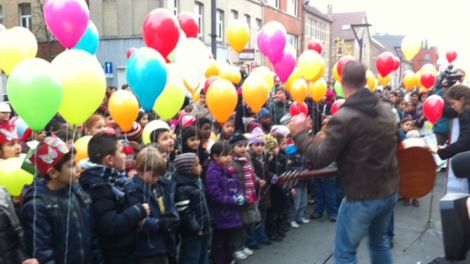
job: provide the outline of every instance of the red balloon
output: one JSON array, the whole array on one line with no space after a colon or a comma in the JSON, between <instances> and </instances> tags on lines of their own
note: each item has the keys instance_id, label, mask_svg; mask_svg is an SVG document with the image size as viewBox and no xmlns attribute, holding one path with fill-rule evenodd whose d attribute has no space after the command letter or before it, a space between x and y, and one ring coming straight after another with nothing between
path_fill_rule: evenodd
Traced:
<instances>
[{"instance_id":1,"label":"red balloon","mask_svg":"<svg viewBox=\"0 0 470 264\"><path fill-rule=\"evenodd\" d=\"M313 50L317 52L317 53L321 55L322 51L322 46L320 42L316 40L314 40L312 39L308 44L308 50Z\"/></svg>"},{"instance_id":2,"label":"red balloon","mask_svg":"<svg viewBox=\"0 0 470 264\"><path fill-rule=\"evenodd\" d=\"M433 74L429 72L428 72L421 75L421 83L424 87L428 89L432 87L435 84L436 80L436 76Z\"/></svg>"},{"instance_id":3,"label":"red balloon","mask_svg":"<svg viewBox=\"0 0 470 264\"><path fill-rule=\"evenodd\" d=\"M332 105L331 110L331 114L333 115L337 114L336 113L341 107L344 104L345 100L343 99L339 99L335 101Z\"/></svg>"},{"instance_id":4,"label":"red balloon","mask_svg":"<svg viewBox=\"0 0 470 264\"><path fill-rule=\"evenodd\" d=\"M197 38L198 36L199 31L199 27L197 23L196 18L193 13L186 11L182 11L178 16L178 20L181 28L188 38Z\"/></svg>"},{"instance_id":5,"label":"red balloon","mask_svg":"<svg viewBox=\"0 0 470 264\"><path fill-rule=\"evenodd\" d=\"M376 66L377 69L382 76L386 76L392 72L394 70L395 64L394 55L389 52L384 52L377 57Z\"/></svg>"},{"instance_id":6,"label":"red balloon","mask_svg":"<svg viewBox=\"0 0 470 264\"><path fill-rule=\"evenodd\" d=\"M295 102L291 104L290 109L290 113L292 117L296 116L302 113L306 115L308 115L308 108L306 104L307 103L297 104L297 102Z\"/></svg>"},{"instance_id":7,"label":"red balloon","mask_svg":"<svg viewBox=\"0 0 470 264\"><path fill-rule=\"evenodd\" d=\"M338 74L342 77L343 68L348 62L355 61L355 58L353 56L349 55L345 56L343 56L338 62L337 68L338 72Z\"/></svg>"},{"instance_id":8,"label":"red balloon","mask_svg":"<svg viewBox=\"0 0 470 264\"><path fill-rule=\"evenodd\" d=\"M393 71L395 71L399 69L401 62L399 58L395 56L393 57L394 59L394 67Z\"/></svg>"},{"instance_id":9,"label":"red balloon","mask_svg":"<svg viewBox=\"0 0 470 264\"><path fill-rule=\"evenodd\" d=\"M457 54L456 51L449 51L446 53L446 57L449 63L451 63L457 58Z\"/></svg>"},{"instance_id":10,"label":"red balloon","mask_svg":"<svg viewBox=\"0 0 470 264\"><path fill-rule=\"evenodd\" d=\"M216 80L221 79L217 76L213 76L209 78L205 81L204 90L204 91L206 95L211 84L215 82Z\"/></svg>"},{"instance_id":11,"label":"red balloon","mask_svg":"<svg viewBox=\"0 0 470 264\"><path fill-rule=\"evenodd\" d=\"M441 96L435 95L431 95L424 101L423 106L423 111L426 118L433 124L434 124L442 117L444 106L444 101Z\"/></svg>"},{"instance_id":12,"label":"red balloon","mask_svg":"<svg viewBox=\"0 0 470 264\"><path fill-rule=\"evenodd\" d=\"M132 55L134 52L135 51L138 49L134 47L132 47L128 49L127 54L127 58L129 59Z\"/></svg>"},{"instance_id":13,"label":"red balloon","mask_svg":"<svg viewBox=\"0 0 470 264\"><path fill-rule=\"evenodd\" d=\"M148 47L152 48L156 50L165 58L171 53L176 46L178 42L180 34L180 30L178 22L176 18L170 10L160 8L154 10L149 13L145 19L143 26L143 35L144 41Z\"/></svg>"}]
</instances>

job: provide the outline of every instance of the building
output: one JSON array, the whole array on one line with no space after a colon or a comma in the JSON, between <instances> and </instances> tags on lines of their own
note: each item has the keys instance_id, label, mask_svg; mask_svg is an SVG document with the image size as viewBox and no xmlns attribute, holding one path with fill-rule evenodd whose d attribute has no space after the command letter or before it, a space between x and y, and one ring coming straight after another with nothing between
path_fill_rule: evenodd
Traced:
<instances>
[{"instance_id":1,"label":"building","mask_svg":"<svg viewBox=\"0 0 470 264\"><path fill-rule=\"evenodd\" d=\"M437 47L427 47L427 43L425 41L424 44L419 52L412 60L412 67L415 72L419 71L424 64L431 64L435 66L437 68L439 68L437 64L439 57L439 55Z\"/></svg>"},{"instance_id":2,"label":"building","mask_svg":"<svg viewBox=\"0 0 470 264\"><path fill-rule=\"evenodd\" d=\"M324 14L316 8L309 5L304 5L304 15L303 19L304 25L304 35L303 50L307 49L308 42L313 39L320 41L322 43L323 51L322 56L325 62L325 76L329 80L331 77L331 70L333 66L331 62L332 58L331 57L332 52L331 51L331 32L332 20L328 16Z\"/></svg>"}]
</instances>

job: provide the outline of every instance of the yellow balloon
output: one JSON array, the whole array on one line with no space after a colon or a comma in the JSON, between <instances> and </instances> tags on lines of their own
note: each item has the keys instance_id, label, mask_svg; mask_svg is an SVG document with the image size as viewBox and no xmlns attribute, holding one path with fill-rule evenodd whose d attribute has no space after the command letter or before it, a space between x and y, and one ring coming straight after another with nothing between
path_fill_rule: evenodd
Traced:
<instances>
[{"instance_id":1,"label":"yellow balloon","mask_svg":"<svg viewBox=\"0 0 470 264\"><path fill-rule=\"evenodd\" d=\"M407 91L411 91L414 90L418 82L417 79L417 74L416 74L412 72L405 74L405 76L403 78L403 84Z\"/></svg>"},{"instance_id":2,"label":"yellow balloon","mask_svg":"<svg viewBox=\"0 0 470 264\"><path fill-rule=\"evenodd\" d=\"M235 109L238 100L238 96L235 88L232 83L224 79L219 79L214 82L211 86L206 95L208 108L214 117L218 122L222 124L226 122L232 115Z\"/></svg>"},{"instance_id":3,"label":"yellow balloon","mask_svg":"<svg viewBox=\"0 0 470 264\"><path fill-rule=\"evenodd\" d=\"M378 77L379 82L382 86L386 86L387 85L391 82L392 78L390 74L385 77L384 77L379 74Z\"/></svg>"},{"instance_id":4,"label":"yellow balloon","mask_svg":"<svg viewBox=\"0 0 470 264\"><path fill-rule=\"evenodd\" d=\"M145 144L149 144L151 143L151 139L150 136L153 131L159 129L166 129L170 131L171 130L168 124L162 120L154 120L150 122L144 127L144 128L142 132L142 143Z\"/></svg>"},{"instance_id":5,"label":"yellow balloon","mask_svg":"<svg viewBox=\"0 0 470 264\"><path fill-rule=\"evenodd\" d=\"M287 81L286 81L284 85L286 90L290 92L290 90L292 86L295 81L302 78L302 75L300 69L296 67L289 77Z\"/></svg>"},{"instance_id":6,"label":"yellow balloon","mask_svg":"<svg viewBox=\"0 0 470 264\"><path fill-rule=\"evenodd\" d=\"M227 35L227 39L229 43L236 52L240 53L245 47L248 43L250 39L250 32L249 28L247 24L240 21L235 21L229 25L228 28Z\"/></svg>"},{"instance_id":7,"label":"yellow balloon","mask_svg":"<svg viewBox=\"0 0 470 264\"><path fill-rule=\"evenodd\" d=\"M256 67L250 74L250 76L258 76L255 78L262 78L267 84L270 90L274 87L274 74L270 69L265 66L258 66L260 67Z\"/></svg>"},{"instance_id":8,"label":"yellow balloon","mask_svg":"<svg viewBox=\"0 0 470 264\"><path fill-rule=\"evenodd\" d=\"M325 67L325 63L323 59L316 51L310 50L305 50L301 55L298 60L297 65L301 72L304 78L311 81L315 81L322 77L324 73Z\"/></svg>"},{"instance_id":9,"label":"yellow balloon","mask_svg":"<svg viewBox=\"0 0 470 264\"><path fill-rule=\"evenodd\" d=\"M293 82L291 89L290 87L290 93L293 99L300 105L304 101L308 94L308 86L305 80L303 79L299 79Z\"/></svg>"},{"instance_id":10,"label":"yellow balloon","mask_svg":"<svg viewBox=\"0 0 470 264\"><path fill-rule=\"evenodd\" d=\"M270 90L266 83L261 79L257 78L254 76L250 76L244 81L242 89L242 94L243 98L253 112L257 113L260 112L263 106L267 101L269 96Z\"/></svg>"},{"instance_id":11,"label":"yellow balloon","mask_svg":"<svg viewBox=\"0 0 470 264\"><path fill-rule=\"evenodd\" d=\"M433 65L429 63L424 65L423 65L420 70L421 71L419 71L421 75L425 73L431 73L435 76L437 76L438 72L434 65Z\"/></svg>"},{"instance_id":12,"label":"yellow balloon","mask_svg":"<svg viewBox=\"0 0 470 264\"><path fill-rule=\"evenodd\" d=\"M421 88L420 86L419 92L420 94L424 93L428 93L427 92L429 89L423 86Z\"/></svg>"},{"instance_id":13,"label":"yellow balloon","mask_svg":"<svg viewBox=\"0 0 470 264\"><path fill-rule=\"evenodd\" d=\"M327 84L326 82L323 78L313 83L310 83L309 88L309 93L313 100L318 103L322 101L326 95L327 91Z\"/></svg>"},{"instance_id":14,"label":"yellow balloon","mask_svg":"<svg viewBox=\"0 0 470 264\"><path fill-rule=\"evenodd\" d=\"M333 74L334 78L337 82L341 82L341 76L339 74L337 66L338 66L338 63L335 63L333 67Z\"/></svg>"},{"instance_id":15,"label":"yellow balloon","mask_svg":"<svg viewBox=\"0 0 470 264\"><path fill-rule=\"evenodd\" d=\"M221 76L220 77L229 81L236 85L237 85L240 83L241 79L241 75L237 67L227 65L221 68L219 76Z\"/></svg>"},{"instance_id":16,"label":"yellow balloon","mask_svg":"<svg viewBox=\"0 0 470 264\"><path fill-rule=\"evenodd\" d=\"M184 88L178 87L175 83L169 82L165 87L161 95L157 99L153 109L159 116L166 120L174 117L179 111L183 105L185 98Z\"/></svg>"},{"instance_id":17,"label":"yellow balloon","mask_svg":"<svg viewBox=\"0 0 470 264\"><path fill-rule=\"evenodd\" d=\"M216 61L212 59L209 61L209 65L205 73L205 77L208 78L212 77L213 76L218 76L220 72L220 67L217 61Z\"/></svg>"},{"instance_id":18,"label":"yellow balloon","mask_svg":"<svg viewBox=\"0 0 470 264\"><path fill-rule=\"evenodd\" d=\"M414 75L416 75L416 86L420 87L422 86L421 79L421 74L422 73L418 72Z\"/></svg>"},{"instance_id":19,"label":"yellow balloon","mask_svg":"<svg viewBox=\"0 0 470 264\"><path fill-rule=\"evenodd\" d=\"M417 55L421 48L421 40L415 38L410 36L405 36L407 37L404 37L401 43L401 48L402 52L407 60L410 61Z\"/></svg>"},{"instance_id":20,"label":"yellow balloon","mask_svg":"<svg viewBox=\"0 0 470 264\"><path fill-rule=\"evenodd\" d=\"M104 98L106 91L106 78L103 69L95 56L81 50L66 50L57 56L51 63L58 71L64 87L64 97L59 112L67 122L74 125L78 125L83 123L98 109Z\"/></svg>"},{"instance_id":21,"label":"yellow balloon","mask_svg":"<svg viewBox=\"0 0 470 264\"><path fill-rule=\"evenodd\" d=\"M21 168L24 161L22 158L9 158L11 159L1 160L0 163L0 186L4 186L13 197L17 197L21 195L23 187L32 183L34 178L33 175L26 171Z\"/></svg>"},{"instance_id":22,"label":"yellow balloon","mask_svg":"<svg viewBox=\"0 0 470 264\"><path fill-rule=\"evenodd\" d=\"M38 46L36 38L31 31L23 27L16 27L6 30L0 31L0 68L8 75L12 72L15 66L22 61L29 58L33 58L37 55Z\"/></svg>"},{"instance_id":23,"label":"yellow balloon","mask_svg":"<svg viewBox=\"0 0 470 264\"><path fill-rule=\"evenodd\" d=\"M92 137L93 136L84 136L80 138L79 138L73 145L77 153L76 154L75 160L78 162L79 162L84 159L87 159L88 157L88 144Z\"/></svg>"},{"instance_id":24,"label":"yellow balloon","mask_svg":"<svg viewBox=\"0 0 470 264\"><path fill-rule=\"evenodd\" d=\"M373 92L376 90L377 86L377 80L371 71L367 71L366 73L367 81L367 85L370 91Z\"/></svg>"}]
</instances>

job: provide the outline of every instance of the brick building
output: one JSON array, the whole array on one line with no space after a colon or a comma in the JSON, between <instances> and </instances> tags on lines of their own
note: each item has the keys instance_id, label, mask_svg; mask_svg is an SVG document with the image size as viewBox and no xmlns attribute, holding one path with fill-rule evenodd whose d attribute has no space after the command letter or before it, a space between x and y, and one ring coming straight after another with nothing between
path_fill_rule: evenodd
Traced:
<instances>
[{"instance_id":1,"label":"brick building","mask_svg":"<svg viewBox=\"0 0 470 264\"><path fill-rule=\"evenodd\" d=\"M413 71L417 72L418 71L419 71L424 64L428 64L429 63L433 65L437 68L437 62L439 58L439 55L437 47L432 47L428 48L426 44L424 46L416 56L412 59Z\"/></svg>"}]
</instances>

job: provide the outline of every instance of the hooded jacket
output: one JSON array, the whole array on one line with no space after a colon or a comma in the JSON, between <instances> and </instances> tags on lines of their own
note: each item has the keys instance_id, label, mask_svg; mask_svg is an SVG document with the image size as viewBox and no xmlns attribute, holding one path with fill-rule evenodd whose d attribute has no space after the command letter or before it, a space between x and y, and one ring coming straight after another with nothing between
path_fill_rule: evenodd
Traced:
<instances>
[{"instance_id":1,"label":"hooded jacket","mask_svg":"<svg viewBox=\"0 0 470 264\"><path fill-rule=\"evenodd\" d=\"M453 143L442 149L439 149L438 152L439 157L444 160L448 159L456 155L456 154L470 150L470 110L465 110L459 117L459 136L456 142Z\"/></svg>"},{"instance_id":2,"label":"hooded jacket","mask_svg":"<svg viewBox=\"0 0 470 264\"><path fill-rule=\"evenodd\" d=\"M389 105L382 102L368 90L364 88L349 97L337 113L332 117L327 126L327 136L322 140L312 141L306 132L302 132L295 135L294 140L299 149L312 164L314 168L322 168L336 160L338 165L338 174L345 189L345 196L351 200L371 200L388 197L399 190L399 174L396 153L398 138L394 117Z\"/></svg>"}]
</instances>

